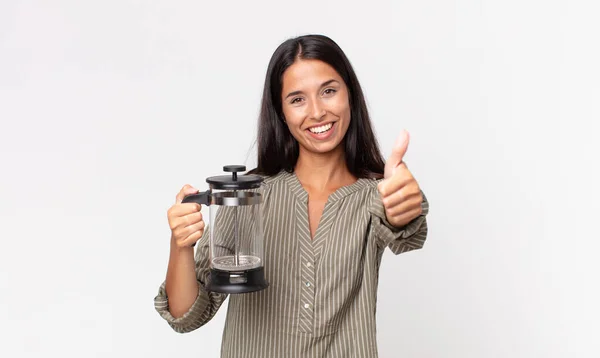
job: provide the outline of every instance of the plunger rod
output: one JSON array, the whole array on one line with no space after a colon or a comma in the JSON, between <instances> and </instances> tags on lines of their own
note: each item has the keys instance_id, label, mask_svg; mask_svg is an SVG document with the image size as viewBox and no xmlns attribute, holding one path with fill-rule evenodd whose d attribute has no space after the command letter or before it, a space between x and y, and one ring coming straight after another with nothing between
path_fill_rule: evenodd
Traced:
<instances>
[{"instance_id":1,"label":"plunger rod","mask_svg":"<svg viewBox=\"0 0 600 358\"><path fill-rule=\"evenodd\" d=\"M239 266L239 241L238 220L238 207L234 205L234 223L235 221L234 228L234 235L235 245L234 260L235 266Z\"/></svg>"}]
</instances>

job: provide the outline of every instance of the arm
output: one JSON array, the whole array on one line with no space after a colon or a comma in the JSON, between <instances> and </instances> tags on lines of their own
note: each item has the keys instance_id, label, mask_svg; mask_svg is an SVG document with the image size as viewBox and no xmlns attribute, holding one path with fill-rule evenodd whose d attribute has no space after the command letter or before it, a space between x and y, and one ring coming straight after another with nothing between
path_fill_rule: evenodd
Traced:
<instances>
[{"instance_id":1,"label":"arm","mask_svg":"<svg viewBox=\"0 0 600 358\"><path fill-rule=\"evenodd\" d=\"M181 248L176 245L173 239L171 241L171 248L165 286L165 292L170 299L169 304L169 310L173 317L178 318L184 315L192 305L198 296L199 285L196 278L195 268L194 253L193 247L185 247Z\"/></svg>"},{"instance_id":2,"label":"arm","mask_svg":"<svg viewBox=\"0 0 600 358\"><path fill-rule=\"evenodd\" d=\"M154 300L155 308L161 316L176 332L183 333L190 332L208 323L214 316L227 297L225 294L210 292L203 289L209 274L209 230L205 230L203 237L198 242L195 260L193 256L193 248L183 251L171 250L168 272L166 281L160 286L158 294Z\"/></svg>"}]
</instances>

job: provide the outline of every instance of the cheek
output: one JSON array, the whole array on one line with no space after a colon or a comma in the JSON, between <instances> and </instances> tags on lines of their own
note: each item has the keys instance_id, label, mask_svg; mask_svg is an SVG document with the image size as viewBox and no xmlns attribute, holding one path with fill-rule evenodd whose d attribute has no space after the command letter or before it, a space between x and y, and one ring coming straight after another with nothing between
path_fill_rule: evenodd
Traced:
<instances>
[{"instance_id":1,"label":"cheek","mask_svg":"<svg viewBox=\"0 0 600 358\"><path fill-rule=\"evenodd\" d=\"M303 112L301 108L297 108L291 107L293 108L286 108L282 111L285 117L286 122L291 126L300 124L303 118L305 117Z\"/></svg>"},{"instance_id":2,"label":"cheek","mask_svg":"<svg viewBox=\"0 0 600 358\"><path fill-rule=\"evenodd\" d=\"M330 112L334 113L334 114L343 119L348 120L350 119L350 107L348 99L344 96L340 96L330 103Z\"/></svg>"},{"instance_id":3,"label":"cheek","mask_svg":"<svg viewBox=\"0 0 600 358\"><path fill-rule=\"evenodd\" d=\"M296 111L292 109L284 109L283 113L285 118L285 124L292 135L298 141L301 137L301 132L300 125L302 124L303 116Z\"/></svg>"},{"instance_id":4,"label":"cheek","mask_svg":"<svg viewBox=\"0 0 600 358\"><path fill-rule=\"evenodd\" d=\"M297 133L301 131L300 127L302 123L302 119L301 121L298 116L288 115L286 115L286 123L285 123L289 129L291 133Z\"/></svg>"},{"instance_id":5,"label":"cheek","mask_svg":"<svg viewBox=\"0 0 600 358\"><path fill-rule=\"evenodd\" d=\"M342 108L340 109L339 116L342 123L342 127L341 136L345 136L350 125L351 117L351 112L350 108L347 104Z\"/></svg>"},{"instance_id":6,"label":"cheek","mask_svg":"<svg viewBox=\"0 0 600 358\"><path fill-rule=\"evenodd\" d=\"M344 129L347 129L349 126L351 115L350 107L346 104L341 104L337 109L336 114L340 119L343 124Z\"/></svg>"}]
</instances>

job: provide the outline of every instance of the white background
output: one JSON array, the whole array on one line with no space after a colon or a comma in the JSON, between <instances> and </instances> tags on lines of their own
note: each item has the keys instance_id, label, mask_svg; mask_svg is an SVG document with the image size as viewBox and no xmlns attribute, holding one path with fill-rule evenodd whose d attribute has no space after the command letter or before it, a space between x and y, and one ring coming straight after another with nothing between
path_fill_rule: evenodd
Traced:
<instances>
[{"instance_id":1,"label":"white background","mask_svg":"<svg viewBox=\"0 0 600 358\"><path fill-rule=\"evenodd\" d=\"M406 160L431 202L429 239L424 249L399 256L384 255L377 310L380 357L600 357L598 192L600 93L598 6L591 1L441 0L370 2L323 1L217 2L187 1L1 1L0 6L0 266L1 348L3 357L163 357L167 354L194 357L218 357L226 305L207 326L184 336L173 332L154 310L153 299L166 271L169 243L166 211L185 182L204 188L206 177L220 173L223 164L255 164L253 143L261 91L268 60L278 44L290 36L320 32L333 38L346 51L362 83L380 143L386 156L401 128L409 129L412 140Z\"/></svg>"}]
</instances>

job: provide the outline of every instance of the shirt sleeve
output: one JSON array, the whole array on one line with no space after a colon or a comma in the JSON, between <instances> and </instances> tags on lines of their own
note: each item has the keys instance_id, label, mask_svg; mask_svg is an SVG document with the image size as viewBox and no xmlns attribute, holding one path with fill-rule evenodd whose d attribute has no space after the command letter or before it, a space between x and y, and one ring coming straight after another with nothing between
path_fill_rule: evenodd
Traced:
<instances>
[{"instance_id":1,"label":"shirt sleeve","mask_svg":"<svg viewBox=\"0 0 600 358\"><path fill-rule=\"evenodd\" d=\"M182 316L177 318L173 317L169 310L169 306L168 297L166 293L166 282L163 281L159 288L158 293L154 300L154 305L156 310L160 315L177 333L187 333L199 328L209 322L214 316L227 297L227 294L211 292L206 291L205 287L209 274L209 249L210 251L209 241L210 229L207 225L202 238L198 241L195 256L195 269L199 287L198 295L195 301L187 312Z\"/></svg>"},{"instance_id":2,"label":"shirt sleeve","mask_svg":"<svg viewBox=\"0 0 600 358\"><path fill-rule=\"evenodd\" d=\"M422 214L403 227L399 228L395 227L388 222L379 191L374 186L371 197L369 209L372 219L372 230L379 246L383 248L389 247L392 252L397 255L406 252L422 248L427 237L428 230L426 217L429 211L429 204L425 194L421 191L423 197L422 206Z\"/></svg>"}]
</instances>

